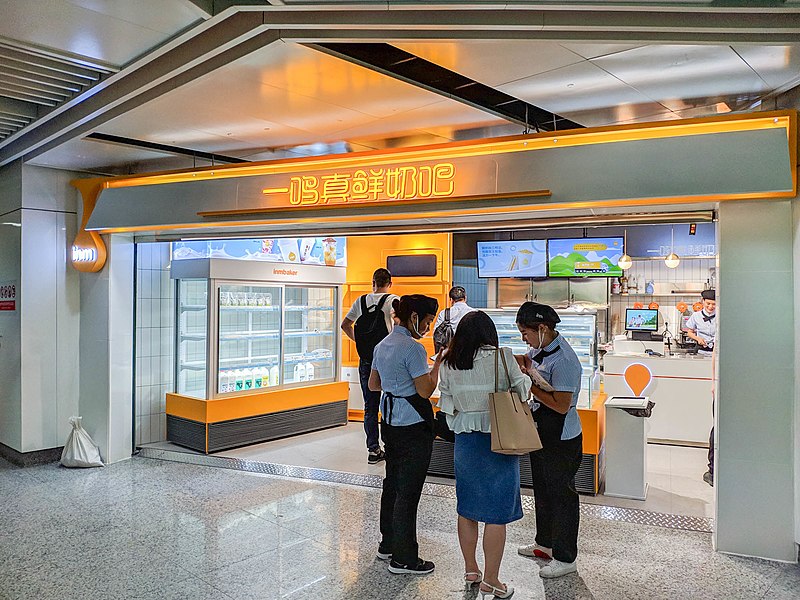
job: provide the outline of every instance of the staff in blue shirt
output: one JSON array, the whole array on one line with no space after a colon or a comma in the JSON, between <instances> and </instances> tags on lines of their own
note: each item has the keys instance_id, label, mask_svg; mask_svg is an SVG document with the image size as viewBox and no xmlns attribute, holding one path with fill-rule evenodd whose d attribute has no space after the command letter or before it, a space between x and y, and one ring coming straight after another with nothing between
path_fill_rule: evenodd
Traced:
<instances>
[{"instance_id":1,"label":"staff in blue shirt","mask_svg":"<svg viewBox=\"0 0 800 600\"><path fill-rule=\"evenodd\" d=\"M434 570L434 564L419 557L416 529L417 509L431 456L433 439L433 411L429 398L436 387L441 359L438 355L433 368L429 372L426 349L418 340L427 334L438 310L438 300L422 295L403 295L393 301L396 323L391 333L375 347L368 387L374 391L382 391L380 409L382 417L381 432L386 458L386 476L383 482L380 513L380 527L382 538L377 554L378 559L390 560L388 571L397 574L428 574Z\"/></svg>"},{"instance_id":2,"label":"staff in blue shirt","mask_svg":"<svg viewBox=\"0 0 800 600\"><path fill-rule=\"evenodd\" d=\"M572 347L555 329L561 318L551 306L526 301L517 312L516 325L530 349L522 358L523 370L529 371L535 368L554 389L550 393L533 384L533 414L543 448L530 454L536 517L536 543L520 547L517 551L522 555L551 561L539 570L540 577L552 578L576 572L577 542L579 523L579 501L574 479L582 460L582 429L576 406L581 384L582 366Z\"/></svg>"}]
</instances>

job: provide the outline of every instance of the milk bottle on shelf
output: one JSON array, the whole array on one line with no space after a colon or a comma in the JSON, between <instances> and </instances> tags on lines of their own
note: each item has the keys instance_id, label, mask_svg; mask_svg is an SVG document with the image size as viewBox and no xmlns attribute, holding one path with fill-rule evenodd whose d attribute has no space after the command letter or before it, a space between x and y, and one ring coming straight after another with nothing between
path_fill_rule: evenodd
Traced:
<instances>
[{"instance_id":1,"label":"milk bottle on shelf","mask_svg":"<svg viewBox=\"0 0 800 600\"><path fill-rule=\"evenodd\" d=\"M244 388L244 373L241 369L237 369L233 371L234 383L234 391L242 391Z\"/></svg>"},{"instance_id":2,"label":"milk bottle on shelf","mask_svg":"<svg viewBox=\"0 0 800 600\"><path fill-rule=\"evenodd\" d=\"M279 369L278 365L273 365L269 370L269 385L272 386L278 385L279 381Z\"/></svg>"},{"instance_id":3,"label":"milk bottle on shelf","mask_svg":"<svg viewBox=\"0 0 800 600\"><path fill-rule=\"evenodd\" d=\"M254 380L254 369L244 369L244 389L249 390L253 388Z\"/></svg>"},{"instance_id":4,"label":"milk bottle on shelf","mask_svg":"<svg viewBox=\"0 0 800 600\"><path fill-rule=\"evenodd\" d=\"M301 382L306 380L306 369L305 364L301 362L295 365L294 370L294 382Z\"/></svg>"},{"instance_id":5,"label":"milk bottle on shelf","mask_svg":"<svg viewBox=\"0 0 800 600\"><path fill-rule=\"evenodd\" d=\"M233 380L232 373L227 370L219 372L219 389L220 393L227 393L233 391Z\"/></svg>"},{"instance_id":6,"label":"milk bottle on shelf","mask_svg":"<svg viewBox=\"0 0 800 600\"><path fill-rule=\"evenodd\" d=\"M306 362L305 365L306 377L305 381L313 381L315 377L314 370L315 372L314 365L310 362Z\"/></svg>"}]
</instances>

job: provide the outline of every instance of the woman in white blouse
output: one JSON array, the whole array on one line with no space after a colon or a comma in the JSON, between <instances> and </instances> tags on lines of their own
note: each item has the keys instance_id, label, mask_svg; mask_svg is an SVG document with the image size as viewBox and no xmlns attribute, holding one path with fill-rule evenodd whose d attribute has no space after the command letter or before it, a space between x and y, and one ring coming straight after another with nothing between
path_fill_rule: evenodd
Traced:
<instances>
[{"instance_id":1,"label":"woman in white blouse","mask_svg":"<svg viewBox=\"0 0 800 600\"><path fill-rule=\"evenodd\" d=\"M528 399L531 382L521 371L509 348L502 348L511 381L507 379L504 368L495 369L498 338L495 325L485 312L474 311L463 317L450 344L440 370L440 408L447 416L447 422L456 435L454 457L455 467L459 540L465 563L465 580L468 586L480 583L481 595L493 595L497 598L509 598L514 590L499 581L499 572L506 536L506 524L522 518L520 491L519 457L491 452L490 422L488 394L495 391L495 376L499 378L496 389L507 390L510 386L524 399ZM485 523L483 546L485 561L484 574L480 570L477 563L478 522Z\"/></svg>"}]
</instances>

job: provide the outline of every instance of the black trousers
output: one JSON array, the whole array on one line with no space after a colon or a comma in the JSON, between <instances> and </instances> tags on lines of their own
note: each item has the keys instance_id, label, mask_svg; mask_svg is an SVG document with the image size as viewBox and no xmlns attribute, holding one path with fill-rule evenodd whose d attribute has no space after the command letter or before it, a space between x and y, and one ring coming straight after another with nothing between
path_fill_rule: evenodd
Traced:
<instances>
[{"instance_id":1,"label":"black trousers","mask_svg":"<svg viewBox=\"0 0 800 600\"><path fill-rule=\"evenodd\" d=\"M535 505L536 527L536 544L553 549L553 557L557 560L568 563L576 560L579 522L579 499L574 479L582 459L582 434L572 439L556 441L547 445L541 450L530 453Z\"/></svg>"},{"instance_id":2,"label":"black trousers","mask_svg":"<svg viewBox=\"0 0 800 600\"><path fill-rule=\"evenodd\" d=\"M391 552L395 561L402 564L416 564L419 558L416 530L417 510L431 457L433 439L429 427L424 423L405 426L393 426L381 423L381 432L386 458L380 514L381 547Z\"/></svg>"},{"instance_id":3,"label":"black trousers","mask_svg":"<svg viewBox=\"0 0 800 600\"><path fill-rule=\"evenodd\" d=\"M379 432L378 421L379 407L381 392L369 390L368 383L371 371L371 362L360 360L359 365L359 377L364 403L364 419L363 423L366 436L366 443L368 451L372 452L380 449L379 440Z\"/></svg>"}]
</instances>

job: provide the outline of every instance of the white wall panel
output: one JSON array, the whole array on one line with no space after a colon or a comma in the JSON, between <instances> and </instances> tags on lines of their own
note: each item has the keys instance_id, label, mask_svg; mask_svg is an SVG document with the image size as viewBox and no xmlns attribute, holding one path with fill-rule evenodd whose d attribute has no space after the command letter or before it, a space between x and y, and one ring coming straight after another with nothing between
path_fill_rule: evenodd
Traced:
<instances>
[{"instance_id":1,"label":"white wall panel","mask_svg":"<svg viewBox=\"0 0 800 600\"><path fill-rule=\"evenodd\" d=\"M21 451L21 337L20 300L18 291L17 304L17 311L0 311L0 381L3 385L0 398L0 442L18 451ZM0 215L0 284L12 282L19 286L21 279L21 225L22 211L17 210ZM5 191L7 182L4 177L10 169L3 169L0 173L0 190ZM0 193L0 202L6 201L8 205L16 203L4 193Z\"/></svg>"},{"instance_id":2,"label":"white wall panel","mask_svg":"<svg viewBox=\"0 0 800 600\"><path fill-rule=\"evenodd\" d=\"M794 445L795 375L794 305L792 201L723 202L719 208L718 339L719 381L717 398L715 491L717 499L715 545L720 551L796 562L795 527ZM754 318L760 306L770 307Z\"/></svg>"},{"instance_id":3,"label":"white wall panel","mask_svg":"<svg viewBox=\"0 0 800 600\"><path fill-rule=\"evenodd\" d=\"M22 217L22 273L21 292L22 344L22 451L26 452L59 446L57 438L57 361L56 342L57 338L56 291L56 242L58 238L58 214L50 211L24 210Z\"/></svg>"}]
</instances>

